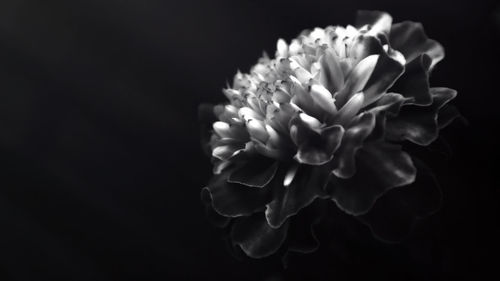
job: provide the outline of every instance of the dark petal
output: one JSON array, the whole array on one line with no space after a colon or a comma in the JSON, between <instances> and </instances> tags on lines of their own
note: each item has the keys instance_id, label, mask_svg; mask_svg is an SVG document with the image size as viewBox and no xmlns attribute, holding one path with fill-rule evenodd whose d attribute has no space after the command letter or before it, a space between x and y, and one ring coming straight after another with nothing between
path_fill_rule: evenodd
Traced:
<instances>
[{"instance_id":1,"label":"dark petal","mask_svg":"<svg viewBox=\"0 0 500 281\"><path fill-rule=\"evenodd\" d=\"M427 146L438 137L439 128L438 123L438 115L439 111L445 104L456 96L456 91L448 88L431 88L432 104L429 106L407 105L402 107L400 113L397 117L388 119L386 123L386 135L388 139L399 141L402 140L408 140L419 145Z\"/></svg>"},{"instance_id":2,"label":"dark petal","mask_svg":"<svg viewBox=\"0 0 500 281\"><path fill-rule=\"evenodd\" d=\"M434 213L439 209L442 203L442 194L437 181L430 170L423 163L416 159L413 160L418 171L415 182L407 186L389 191L383 197L379 199L371 210L366 214L358 217L362 222L368 225L375 236L379 239L388 242L399 242L409 234L418 220Z\"/></svg>"},{"instance_id":3,"label":"dark petal","mask_svg":"<svg viewBox=\"0 0 500 281\"><path fill-rule=\"evenodd\" d=\"M401 93L404 97L409 98L411 103L419 105L428 105L433 101L429 91L429 70L431 62L430 57L425 54L423 54L406 65L406 69L403 75L399 78L391 89L394 92Z\"/></svg>"},{"instance_id":4,"label":"dark petal","mask_svg":"<svg viewBox=\"0 0 500 281\"><path fill-rule=\"evenodd\" d=\"M391 29L392 17L388 13L380 11L375 11L361 10L357 12L355 24L356 27L359 28L363 27L365 25L369 25L374 33L380 33L388 35Z\"/></svg>"},{"instance_id":5,"label":"dark petal","mask_svg":"<svg viewBox=\"0 0 500 281\"><path fill-rule=\"evenodd\" d=\"M322 165L330 161L341 143L344 130L341 126L336 125L323 129L321 133L318 133L314 131L297 116L290 121L291 135L292 138L298 147L298 150L294 158L300 163L311 165Z\"/></svg>"},{"instance_id":6,"label":"dark petal","mask_svg":"<svg viewBox=\"0 0 500 281\"><path fill-rule=\"evenodd\" d=\"M333 172L337 177L344 178L348 178L353 176L356 172L355 159L356 152L363 146L364 141L372 131L375 126L375 113L367 112L357 117L356 119L345 132L341 145L335 154L334 159L334 168Z\"/></svg>"},{"instance_id":7,"label":"dark petal","mask_svg":"<svg viewBox=\"0 0 500 281\"><path fill-rule=\"evenodd\" d=\"M201 143L203 151L209 156L211 156L210 140L212 133L212 127L213 123L217 121L216 117L213 110L213 105L207 104L201 104L198 108L198 116L200 124L201 124L200 129Z\"/></svg>"},{"instance_id":8,"label":"dark petal","mask_svg":"<svg viewBox=\"0 0 500 281\"><path fill-rule=\"evenodd\" d=\"M438 42L427 37L421 24L414 22L406 21L392 25L389 38L391 47L401 52L405 57L407 62L410 62L423 54L428 55L431 61L430 64L430 69L441 60L444 58L444 49Z\"/></svg>"},{"instance_id":9,"label":"dark petal","mask_svg":"<svg viewBox=\"0 0 500 281\"><path fill-rule=\"evenodd\" d=\"M261 212L246 217L237 218L231 230L231 234L232 242L240 247L249 257L256 258L263 258L273 254L281 247L286 238L288 227L288 223L283 224L280 228L271 228L268 224L263 213Z\"/></svg>"},{"instance_id":10,"label":"dark petal","mask_svg":"<svg viewBox=\"0 0 500 281\"><path fill-rule=\"evenodd\" d=\"M285 268L288 266L289 259L298 254L305 254L315 252L319 247L320 243L316 235L316 231L315 230L325 214L326 208L325 210L326 205L324 200L316 200L307 207L303 209L295 216L290 219L290 225L288 231L288 236L286 242L286 248L287 250L282 257L282 262Z\"/></svg>"},{"instance_id":11,"label":"dark petal","mask_svg":"<svg viewBox=\"0 0 500 281\"><path fill-rule=\"evenodd\" d=\"M351 215L360 215L364 214L370 210L377 199L390 189L412 183L415 178L416 170L409 155L401 150L401 146L382 142L373 143L367 144L357 152L356 158L357 170L355 175L348 179L344 179L333 177L328 187L328 191L332 199L340 209Z\"/></svg>"},{"instance_id":12,"label":"dark petal","mask_svg":"<svg viewBox=\"0 0 500 281\"><path fill-rule=\"evenodd\" d=\"M303 208L309 205L318 197L322 198L327 195L324 191L324 187L328 181L330 171L325 166L321 167L304 165L300 165L293 180L289 186L285 187L279 179L273 182L273 200L266 205L266 218L270 226L274 228L278 228L290 217L298 213Z\"/></svg>"},{"instance_id":13,"label":"dark petal","mask_svg":"<svg viewBox=\"0 0 500 281\"><path fill-rule=\"evenodd\" d=\"M255 155L247 159L247 160L232 171L228 178L228 182L233 183L237 183L252 187L263 187L269 183L273 178L277 170L278 166L278 162L273 159L259 155Z\"/></svg>"},{"instance_id":14,"label":"dark petal","mask_svg":"<svg viewBox=\"0 0 500 281\"><path fill-rule=\"evenodd\" d=\"M210 184L202 190L202 198L210 199L213 207L216 212L223 216L230 217L246 216L263 209L266 204L270 201L270 195L269 188L256 188L234 183L229 183L227 179L232 170L228 169L219 175L215 176Z\"/></svg>"},{"instance_id":15,"label":"dark petal","mask_svg":"<svg viewBox=\"0 0 500 281\"><path fill-rule=\"evenodd\" d=\"M374 70L363 91L365 96L364 105L368 105L372 103L382 96L396 81L403 73L405 71L405 67L394 57L398 55L393 50L389 50L389 53L383 52L381 53Z\"/></svg>"}]
</instances>

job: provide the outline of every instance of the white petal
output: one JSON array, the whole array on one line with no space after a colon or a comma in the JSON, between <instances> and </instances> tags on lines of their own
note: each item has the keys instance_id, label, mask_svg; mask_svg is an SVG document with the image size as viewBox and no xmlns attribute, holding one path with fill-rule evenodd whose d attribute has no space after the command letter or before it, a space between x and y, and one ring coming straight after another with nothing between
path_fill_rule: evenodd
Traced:
<instances>
[{"instance_id":1,"label":"white petal","mask_svg":"<svg viewBox=\"0 0 500 281\"><path fill-rule=\"evenodd\" d=\"M364 94L361 92L352 96L346 104L339 110L338 115L338 121L339 123L344 125L348 124L359 111L362 108L364 99Z\"/></svg>"},{"instance_id":2,"label":"white petal","mask_svg":"<svg viewBox=\"0 0 500 281\"><path fill-rule=\"evenodd\" d=\"M323 86L318 84L315 84L311 86L311 90L310 92L311 96L316 103L323 109L328 112L328 113L333 114L337 112L337 109L334 103L334 100L331 93L324 87Z\"/></svg>"},{"instance_id":3,"label":"white petal","mask_svg":"<svg viewBox=\"0 0 500 281\"><path fill-rule=\"evenodd\" d=\"M269 134L268 134L266 129L262 122L254 119L247 121L247 128L250 135L254 138L264 143L266 143L269 137Z\"/></svg>"},{"instance_id":4,"label":"white petal","mask_svg":"<svg viewBox=\"0 0 500 281\"><path fill-rule=\"evenodd\" d=\"M288 46L286 42L282 39L280 38L277 42L277 57L287 57L288 53Z\"/></svg>"},{"instance_id":5,"label":"white petal","mask_svg":"<svg viewBox=\"0 0 500 281\"><path fill-rule=\"evenodd\" d=\"M229 124L225 122L219 121L218 121L213 124L213 128L216 133L220 136L224 138L226 137L230 137L231 135L230 129L231 129Z\"/></svg>"}]
</instances>

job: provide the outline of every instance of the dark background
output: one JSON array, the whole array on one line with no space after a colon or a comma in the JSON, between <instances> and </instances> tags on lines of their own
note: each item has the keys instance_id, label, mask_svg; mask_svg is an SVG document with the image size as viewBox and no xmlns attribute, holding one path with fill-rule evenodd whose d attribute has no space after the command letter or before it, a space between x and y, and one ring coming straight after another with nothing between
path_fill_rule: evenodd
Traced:
<instances>
[{"instance_id":1,"label":"dark background","mask_svg":"<svg viewBox=\"0 0 500 281\"><path fill-rule=\"evenodd\" d=\"M484 280L490 274L498 275L499 197L497 164L498 158L499 75L500 7L493 1L249 1L153 1L97 0L47 1L1 0L0 9L0 280L359 280ZM238 69L246 72L264 50L273 55L278 37L289 40L308 27L353 24L356 9L377 9L391 12L395 22L409 19L423 23L428 35L444 44L447 55L434 71L430 85L456 88L459 94L455 102L469 123L457 122L443 132L453 154L430 164L444 192L444 207L423 224L425 236L412 238L400 245L385 245L347 238L332 246L326 231L321 250L313 254L294 258L285 271L277 258L256 261L235 259L227 252L220 234L206 219L198 193L210 177L210 162L200 149L197 107L200 102L224 102L221 90Z\"/></svg>"}]
</instances>

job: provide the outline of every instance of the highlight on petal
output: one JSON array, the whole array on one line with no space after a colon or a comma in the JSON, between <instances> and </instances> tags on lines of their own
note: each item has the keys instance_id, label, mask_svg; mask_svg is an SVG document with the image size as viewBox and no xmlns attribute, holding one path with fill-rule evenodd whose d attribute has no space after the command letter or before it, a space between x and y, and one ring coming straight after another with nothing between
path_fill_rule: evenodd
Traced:
<instances>
[{"instance_id":1,"label":"highlight on petal","mask_svg":"<svg viewBox=\"0 0 500 281\"><path fill-rule=\"evenodd\" d=\"M341 90L335 98L338 106L341 106L350 99L352 95L360 91L364 88L370 77L372 73L375 68L379 55L370 55L359 62L349 75L346 82L344 89Z\"/></svg>"},{"instance_id":2,"label":"highlight on petal","mask_svg":"<svg viewBox=\"0 0 500 281\"><path fill-rule=\"evenodd\" d=\"M314 101L316 103L324 110L329 114L335 114L337 111L333 97L331 93L326 88L319 84L315 84L311 86L311 88L310 93L312 98Z\"/></svg>"},{"instance_id":3,"label":"highlight on petal","mask_svg":"<svg viewBox=\"0 0 500 281\"><path fill-rule=\"evenodd\" d=\"M349 214L358 216L367 213L375 203L377 199L389 190L394 188L412 183L415 179L416 171L411 158L408 154L402 151L400 146L383 142L366 144L357 154L356 157L357 170L355 175L349 179L333 178L327 189L332 199L340 209Z\"/></svg>"}]
</instances>

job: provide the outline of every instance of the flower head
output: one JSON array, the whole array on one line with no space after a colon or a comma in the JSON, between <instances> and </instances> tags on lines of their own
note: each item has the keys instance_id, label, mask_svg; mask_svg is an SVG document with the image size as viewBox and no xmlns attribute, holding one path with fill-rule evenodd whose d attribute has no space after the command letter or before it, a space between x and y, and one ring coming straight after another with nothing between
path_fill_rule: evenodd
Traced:
<instances>
[{"instance_id":1,"label":"flower head","mask_svg":"<svg viewBox=\"0 0 500 281\"><path fill-rule=\"evenodd\" d=\"M214 163L214 178L202 192L203 199L217 214L231 221L231 241L251 257L263 257L274 253L285 242L292 218L316 199L331 200L346 213L357 216L368 213L377 199L390 189L415 182L416 169L411 157L404 151L399 143L406 140L419 145L428 145L437 138L439 129L448 124L454 117L453 111L442 110L447 102L455 97L456 91L446 88L429 88L429 73L444 56L444 50L440 44L426 36L421 25L413 22L393 23L388 13L360 11L355 26L332 26L302 32L297 38L288 43L282 39L278 40L274 59L264 55L248 73L237 73L231 86L223 91L229 102L211 108L207 115L215 118L206 144Z\"/></svg>"}]
</instances>

